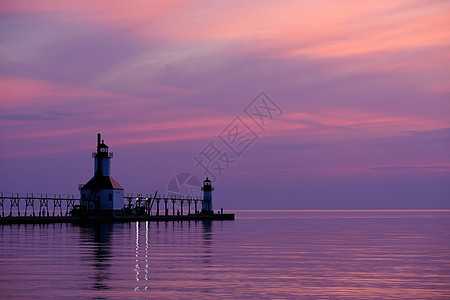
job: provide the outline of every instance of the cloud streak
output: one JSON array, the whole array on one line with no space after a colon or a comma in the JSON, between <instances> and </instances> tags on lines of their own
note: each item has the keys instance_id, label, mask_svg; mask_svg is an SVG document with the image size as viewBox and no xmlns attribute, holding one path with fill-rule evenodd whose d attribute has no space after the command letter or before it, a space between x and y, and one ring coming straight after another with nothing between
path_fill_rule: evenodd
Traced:
<instances>
[{"instance_id":1,"label":"cloud streak","mask_svg":"<svg viewBox=\"0 0 450 300\"><path fill-rule=\"evenodd\" d=\"M449 169L449 167L447 166L387 166L383 167L377 167L369 168L369 170L378 171L399 171L403 172L404 171L408 172L421 171L433 170L434 171L440 171L444 170L445 171Z\"/></svg>"},{"instance_id":2,"label":"cloud streak","mask_svg":"<svg viewBox=\"0 0 450 300\"><path fill-rule=\"evenodd\" d=\"M2 34L0 80L0 161L4 174L34 172L31 176L38 178L39 161L51 156L60 157L73 169L79 168L79 161L72 160L72 154L92 150L91 136L101 131L111 146L124 151L124 166L136 166L136 176L148 182L161 182L158 172L142 172L139 168L163 170L192 167L192 157L238 116L253 126L242 111L260 91L265 91L285 111L281 118L271 121L265 133L254 127L259 137L247 154L245 160L230 176L248 185L274 181L290 185L288 189L294 192L300 180L307 181L314 176L334 180L360 176L375 182L385 178L432 176L444 181L449 166L450 114L448 65L450 49L448 26L450 4L445 1L388 1L364 2L345 0L338 3L330 0L315 2L285 0L276 2L267 0L214 2L202 0L182 1L108 1L31 1L18 0L2 3L0 9ZM19 187L13 180L2 177L0 187ZM59 161L48 167L49 172L59 168ZM261 193L256 197L271 201ZM329 184L314 182L315 187Z\"/></svg>"}]
</instances>

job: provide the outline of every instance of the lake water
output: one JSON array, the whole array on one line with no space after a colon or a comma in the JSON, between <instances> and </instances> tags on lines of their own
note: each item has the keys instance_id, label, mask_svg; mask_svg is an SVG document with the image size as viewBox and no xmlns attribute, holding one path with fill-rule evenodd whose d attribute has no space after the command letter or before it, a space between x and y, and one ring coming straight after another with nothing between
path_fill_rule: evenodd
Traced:
<instances>
[{"instance_id":1,"label":"lake water","mask_svg":"<svg viewBox=\"0 0 450 300\"><path fill-rule=\"evenodd\" d=\"M151 299L344 299L450 299L450 211L236 211L236 221L190 222L152 222L81 225L61 224L37 225L2 225L0 231L0 299L68 298Z\"/></svg>"}]
</instances>

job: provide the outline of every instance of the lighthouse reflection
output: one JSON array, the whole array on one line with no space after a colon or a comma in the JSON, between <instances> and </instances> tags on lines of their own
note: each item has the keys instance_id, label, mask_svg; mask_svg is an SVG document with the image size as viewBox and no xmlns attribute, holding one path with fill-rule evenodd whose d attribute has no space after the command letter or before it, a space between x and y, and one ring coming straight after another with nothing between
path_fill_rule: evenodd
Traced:
<instances>
[{"instance_id":1,"label":"lighthouse reflection","mask_svg":"<svg viewBox=\"0 0 450 300\"><path fill-rule=\"evenodd\" d=\"M90 260L92 261L91 266L93 267L93 271L90 275L90 282L92 282L91 288L98 290L103 290L112 288L106 283L110 280L111 274L109 269L111 265L111 238L114 228L114 223L99 223L97 224L80 224L81 230L81 239L84 249L91 253L92 257Z\"/></svg>"},{"instance_id":2,"label":"lighthouse reflection","mask_svg":"<svg viewBox=\"0 0 450 300\"><path fill-rule=\"evenodd\" d=\"M129 268L128 274L133 276L134 283L133 288L134 292L146 292L151 295L175 289L185 289L189 290L191 286L203 282L202 293L208 294L212 287L211 275L214 257L213 249L213 221L194 221L186 222L174 221L172 222L140 222L132 223L131 228L133 236L134 249L133 254L133 268ZM183 278L183 287L173 285L176 278Z\"/></svg>"},{"instance_id":3,"label":"lighthouse reflection","mask_svg":"<svg viewBox=\"0 0 450 300\"><path fill-rule=\"evenodd\" d=\"M85 274L86 289L100 291L112 289L116 290L120 287L125 291L131 292L146 293L144 297L164 294L167 291L180 290L180 285L174 286L174 281L183 278L183 289L190 290L190 288L201 283L201 294L210 295L214 286L213 276L215 259L214 234L220 228L220 224L212 221L166 222L146 222L86 224L78 225L80 229L81 253L82 264L90 269Z\"/></svg>"},{"instance_id":4,"label":"lighthouse reflection","mask_svg":"<svg viewBox=\"0 0 450 300\"><path fill-rule=\"evenodd\" d=\"M210 220L203 220L202 223L203 244L204 255L203 256L203 262L206 267L210 266L212 261L212 221Z\"/></svg>"},{"instance_id":5,"label":"lighthouse reflection","mask_svg":"<svg viewBox=\"0 0 450 300\"><path fill-rule=\"evenodd\" d=\"M149 270L148 272L149 266L149 222L147 221L144 223L136 222L135 254L135 266L134 270L135 272L136 286L134 291L148 291ZM145 229L145 233L144 238L145 242L142 246L140 242L140 225L144 225ZM142 284L142 287L138 286Z\"/></svg>"}]
</instances>

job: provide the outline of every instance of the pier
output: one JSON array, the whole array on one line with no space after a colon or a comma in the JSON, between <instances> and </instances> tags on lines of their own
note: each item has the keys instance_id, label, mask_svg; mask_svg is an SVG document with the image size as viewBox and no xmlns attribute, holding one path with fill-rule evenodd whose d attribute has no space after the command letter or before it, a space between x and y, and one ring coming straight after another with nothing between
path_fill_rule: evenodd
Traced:
<instances>
[{"instance_id":1,"label":"pier","mask_svg":"<svg viewBox=\"0 0 450 300\"><path fill-rule=\"evenodd\" d=\"M97 151L92 153L94 160L94 175L87 183L77 185L81 196L54 194L22 194L16 193L8 194L0 193L0 224L19 223L44 223L67 222L105 222L116 221L120 222L141 221L173 221L196 220L234 220L234 214L224 214L222 209L215 214L212 205L212 192L215 190L207 176L203 183L203 197L192 197L174 194L176 195L141 194L124 194L124 189L111 175L111 160L114 156L98 132L97 137Z\"/></svg>"},{"instance_id":2,"label":"pier","mask_svg":"<svg viewBox=\"0 0 450 300\"><path fill-rule=\"evenodd\" d=\"M23 194L16 193L8 194L0 193L0 224L37 223L74 223L114 221L119 222L146 221L175 221L198 220L234 220L234 214L221 214L220 212L208 214L202 214L200 210L205 200L193 197L169 195L153 196L150 194L129 194L124 196L126 203L125 207L117 214L113 216L96 216L96 209L93 210L93 215L82 217L70 215L73 209L83 205L90 204L95 207L101 212L98 201L82 199L73 195Z\"/></svg>"}]
</instances>

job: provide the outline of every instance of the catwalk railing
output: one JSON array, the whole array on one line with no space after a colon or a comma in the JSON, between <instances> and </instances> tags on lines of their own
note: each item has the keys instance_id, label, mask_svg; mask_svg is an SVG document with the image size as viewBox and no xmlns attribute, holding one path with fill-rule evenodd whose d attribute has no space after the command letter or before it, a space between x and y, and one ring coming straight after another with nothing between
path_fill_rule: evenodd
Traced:
<instances>
[{"instance_id":1,"label":"catwalk railing","mask_svg":"<svg viewBox=\"0 0 450 300\"><path fill-rule=\"evenodd\" d=\"M93 207L99 208L97 201L84 199L70 195L53 194L53 196L48 194L22 194L16 193L8 194L0 193L0 217L29 216L54 217L61 216L69 216L72 209L78 205L85 204L92 201ZM140 194L127 194L124 198L124 202L123 215L154 215L158 216L163 215L183 215L187 212L188 214L197 213L201 210L202 204L204 200L201 198L178 195L163 195L155 196Z\"/></svg>"}]
</instances>

